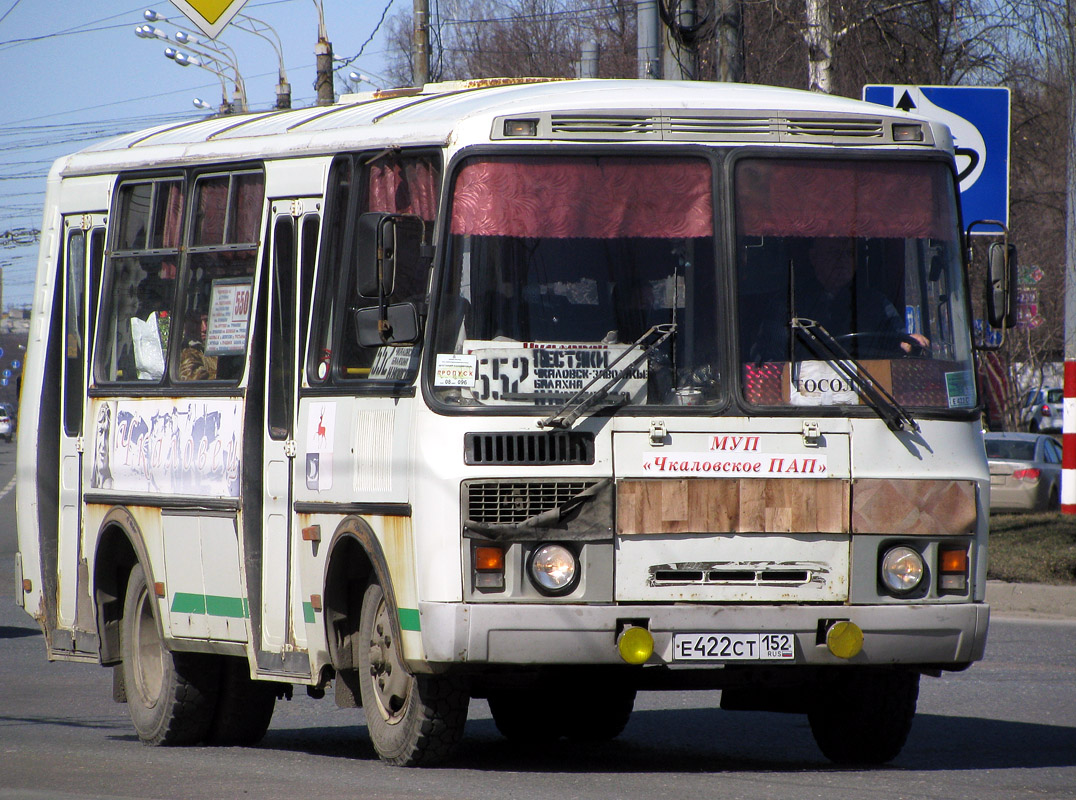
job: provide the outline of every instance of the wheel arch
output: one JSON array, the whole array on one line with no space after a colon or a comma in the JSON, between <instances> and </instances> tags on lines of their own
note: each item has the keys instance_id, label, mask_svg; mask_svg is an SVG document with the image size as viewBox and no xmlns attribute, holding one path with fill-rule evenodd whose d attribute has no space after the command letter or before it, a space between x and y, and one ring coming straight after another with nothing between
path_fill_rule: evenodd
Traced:
<instances>
[{"instance_id":1,"label":"wheel arch","mask_svg":"<svg viewBox=\"0 0 1076 800\"><path fill-rule=\"evenodd\" d=\"M140 527L130 512L122 507L113 507L105 516L100 526L94 560L93 593L100 647L100 659L103 666L115 665L121 661L120 636L124 599L131 570L140 563L151 587L154 583L151 564ZM159 628L161 624L159 617L156 621Z\"/></svg>"},{"instance_id":2,"label":"wheel arch","mask_svg":"<svg viewBox=\"0 0 1076 800\"><path fill-rule=\"evenodd\" d=\"M382 547L374 531L366 521L358 517L347 517L338 525L331 538L324 580L324 614L325 634L331 663L337 671L358 668L356 644L363 596L372 579L377 581L392 612L390 616L394 634L398 639L401 635L397 604L390 570Z\"/></svg>"}]
</instances>

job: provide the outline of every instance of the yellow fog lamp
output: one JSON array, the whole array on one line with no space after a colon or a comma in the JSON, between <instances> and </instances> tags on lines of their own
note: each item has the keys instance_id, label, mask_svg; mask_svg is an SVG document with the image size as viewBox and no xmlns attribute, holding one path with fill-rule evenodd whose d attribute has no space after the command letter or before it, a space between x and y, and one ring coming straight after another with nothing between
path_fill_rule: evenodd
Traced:
<instances>
[{"instance_id":1,"label":"yellow fog lamp","mask_svg":"<svg viewBox=\"0 0 1076 800\"><path fill-rule=\"evenodd\" d=\"M857 625L849 621L837 621L829 627L826 633L826 645L832 654L843 659L849 659L860 653L862 649L864 638L861 628Z\"/></svg>"},{"instance_id":2,"label":"yellow fog lamp","mask_svg":"<svg viewBox=\"0 0 1076 800\"><path fill-rule=\"evenodd\" d=\"M617 637L617 646L620 656L627 664L640 665L646 662L653 655L654 645L653 635L646 628L631 625L624 628Z\"/></svg>"}]
</instances>

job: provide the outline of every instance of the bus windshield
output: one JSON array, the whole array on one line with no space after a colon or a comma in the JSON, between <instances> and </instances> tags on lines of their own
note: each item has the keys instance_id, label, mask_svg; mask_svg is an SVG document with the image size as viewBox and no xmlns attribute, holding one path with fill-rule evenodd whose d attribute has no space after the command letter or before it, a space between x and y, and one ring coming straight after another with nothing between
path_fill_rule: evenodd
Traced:
<instances>
[{"instance_id":1,"label":"bus windshield","mask_svg":"<svg viewBox=\"0 0 1076 800\"><path fill-rule=\"evenodd\" d=\"M959 409L976 405L954 188L948 166L937 161L852 161L750 158L738 161L735 171L736 238L740 364L745 400L756 405L858 405L862 398L838 362L854 361L856 371L866 370L900 404L916 408Z\"/></svg>"},{"instance_id":2,"label":"bus windshield","mask_svg":"<svg viewBox=\"0 0 1076 800\"><path fill-rule=\"evenodd\" d=\"M618 404L716 403L722 392L716 363L719 320L714 261L714 209L711 162L703 158L589 156L473 157L457 171L453 188L447 268L440 304L434 386L443 401L463 405L560 405L582 392L603 390ZM655 325L674 332L632 367Z\"/></svg>"},{"instance_id":3,"label":"bus windshield","mask_svg":"<svg viewBox=\"0 0 1076 800\"><path fill-rule=\"evenodd\" d=\"M718 406L734 391L728 379L738 373L743 401L755 406L874 406L857 374L866 370L891 406L933 410L966 409L976 405L955 193L949 166L939 161L750 157L737 160L733 173L736 294L727 302L715 243L725 230L720 203L714 202L712 162L700 156L480 156L464 161L453 179L446 266L436 320L433 387L441 402L466 406L620 406L643 405ZM722 368L723 345L736 332L739 369ZM841 366L855 363L855 375Z\"/></svg>"}]
</instances>

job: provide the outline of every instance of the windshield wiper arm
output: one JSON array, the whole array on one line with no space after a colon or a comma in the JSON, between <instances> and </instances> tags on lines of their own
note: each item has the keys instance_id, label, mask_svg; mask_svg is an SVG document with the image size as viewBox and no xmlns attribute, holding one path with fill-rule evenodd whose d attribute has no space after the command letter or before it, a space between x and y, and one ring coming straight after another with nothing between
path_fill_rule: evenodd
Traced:
<instances>
[{"instance_id":1,"label":"windshield wiper arm","mask_svg":"<svg viewBox=\"0 0 1076 800\"><path fill-rule=\"evenodd\" d=\"M594 376L586 385L570 398L554 414L538 421L537 425L542 428L551 427L568 429L587 410L598 404L608 396L610 388L631 374L636 367L676 332L675 322L654 325L627 348L609 365L609 371L614 370L620 362L638 347L643 348L630 363L603 379L601 373ZM614 405L620 405L627 402L627 396L621 396ZM600 380L604 380L601 386L592 392L590 390ZM644 345L652 337L652 341Z\"/></svg>"},{"instance_id":2,"label":"windshield wiper arm","mask_svg":"<svg viewBox=\"0 0 1076 800\"><path fill-rule=\"evenodd\" d=\"M814 320L793 316L790 321L793 331L799 332L808 342L819 349L833 368L846 378L858 395L874 409L892 431L896 432L908 428L919 432L919 426L906 409L850 353L821 325Z\"/></svg>"}]
</instances>

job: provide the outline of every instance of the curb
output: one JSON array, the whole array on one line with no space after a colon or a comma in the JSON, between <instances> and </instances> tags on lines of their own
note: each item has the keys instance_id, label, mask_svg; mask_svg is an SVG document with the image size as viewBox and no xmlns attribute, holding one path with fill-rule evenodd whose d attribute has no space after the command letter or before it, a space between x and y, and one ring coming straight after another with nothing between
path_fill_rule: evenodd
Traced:
<instances>
[{"instance_id":1,"label":"curb","mask_svg":"<svg viewBox=\"0 0 1076 800\"><path fill-rule=\"evenodd\" d=\"M986 602L990 605L992 614L1032 617L1047 619L1076 619L1076 586L1060 586L1043 584L1009 583L1001 581L987 581Z\"/></svg>"}]
</instances>

